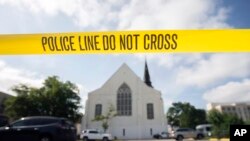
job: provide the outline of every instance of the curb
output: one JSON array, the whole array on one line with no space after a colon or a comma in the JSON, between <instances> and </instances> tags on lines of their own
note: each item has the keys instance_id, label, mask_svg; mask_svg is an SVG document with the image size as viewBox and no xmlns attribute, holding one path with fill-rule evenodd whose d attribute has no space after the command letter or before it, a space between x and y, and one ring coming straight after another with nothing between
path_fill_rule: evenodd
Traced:
<instances>
[{"instance_id":1,"label":"curb","mask_svg":"<svg viewBox=\"0 0 250 141\"><path fill-rule=\"evenodd\" d=\"M225 138L219 139L215 138L212 138L208 140L211 141L229 141L229 138Z\"/></svg>"}]
</instances>

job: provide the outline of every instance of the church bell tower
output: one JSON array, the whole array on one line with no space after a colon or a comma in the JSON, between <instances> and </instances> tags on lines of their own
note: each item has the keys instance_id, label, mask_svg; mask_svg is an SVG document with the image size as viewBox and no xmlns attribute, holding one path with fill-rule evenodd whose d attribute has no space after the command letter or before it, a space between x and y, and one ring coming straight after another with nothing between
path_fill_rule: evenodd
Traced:
<instances>
[{"instance_id":1,"label":"church bell tower","mask_svg":"<svg viewBox=\"0 0 250 141\"><path fill-rule=\"evenodd\" d=\"M147 60L145 58L145 62L144 75L144 83L150 87L153 87L151 83L149 72L147 64Z\"/></svg>"}]
</instances>

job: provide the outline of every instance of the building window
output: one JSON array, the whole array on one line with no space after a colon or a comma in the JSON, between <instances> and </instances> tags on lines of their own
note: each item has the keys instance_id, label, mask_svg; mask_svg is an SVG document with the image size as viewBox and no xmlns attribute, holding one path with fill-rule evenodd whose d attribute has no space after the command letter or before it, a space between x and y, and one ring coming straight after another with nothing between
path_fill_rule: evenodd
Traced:
<instances>
[{"instance_id":1,"label":"building window","mask_svg":"<svg viewBox=\"0 0 250 141\"><path fill-rule=\"evenodd\" d=\"M127 84L123 83L118 90L117 97L117 112L118 116L128 116L132 115L132 98L131 91Z\"/></svg>"},{"instance_id":2,"label":"building window","mask_svg":"<svg viewBox=\"0 0 250 141\"><path fill-rule=\"evenodd\" d=\"M102 105L100 104L96 104L95 111L95 117L100 116L102 113Z\"/></svg>"},{"instance_id":3,"label":"building window","mask_svg":"<svg viewBox=\"0 0 250 141\"><path fill-rule=\"evenodd\" d=\"M225 108L223 106L222 109L223 113L225 110Z\"/></svg>"},{"instance_id":4,"label":"building window","mask_svg":"<svg viewBox=\"0 0 250 141\"><path fill-rule=\"evenodd\" d=\"M148 103L147 106L147 119L154 119L154 111L153 104L152 103Z\"/></svg>"},{"instance_id":5,"label":"building window","mask_svg":"<svg viewBox=\"0 0 250 141\"><path fill-rule=\"evenodd\" d=\"M123 136L127 135L126 134L125 129L123 129Z\"/></svg>"}]
</instances>

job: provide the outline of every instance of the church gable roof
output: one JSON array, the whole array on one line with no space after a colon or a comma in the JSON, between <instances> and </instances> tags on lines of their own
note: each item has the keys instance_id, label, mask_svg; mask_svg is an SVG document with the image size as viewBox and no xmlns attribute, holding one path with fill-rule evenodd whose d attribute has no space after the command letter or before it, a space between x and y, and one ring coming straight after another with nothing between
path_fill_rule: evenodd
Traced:
<instances>
[{"instance_id":1,"label":"church gable roof","mask_svg":"<svg viewBox=\"0 0 250 141\"><path fill-rule=\"evenodd\" d=\"M92 93L96 91L98 91L103 88L112 86L113 85L119 83L126 83L126 81L135 80L143 85L145 85L147 87L155 90L154 88L147 85L140 77L135 74L129 66L125 63L123 63L113 75L100 87L102 88L99 88L91 92Z\"/></svg>"},{"instance_id":2,"label":"church gable roof","mask_svg":"<svg viewBox=\"0 0 250 141\"><path fill-rule=\"evenodd\" d=\"M103 86L111 81L117 77L122 77L125 73L135 78L137 78L141 80L143 82L132 70L126 63L123 63L113 75L103 84Z\"/></svg>"}]
</instances>

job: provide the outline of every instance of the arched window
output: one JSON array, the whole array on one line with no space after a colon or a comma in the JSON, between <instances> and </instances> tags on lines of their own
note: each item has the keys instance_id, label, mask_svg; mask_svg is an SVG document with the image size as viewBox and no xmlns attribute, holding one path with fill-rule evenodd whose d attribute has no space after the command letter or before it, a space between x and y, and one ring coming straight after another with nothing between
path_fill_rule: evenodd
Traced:
<instances>
[{"instance_id":1,"label":"arched window","mask_svg":"<svg viewBox=\"0 0 250 141\"><path fill-rule=\"evenodd\" d=\"M117 94L117 112L118 116L128 116L132 115L132 98L131 91L127 84L123 83L119 88Z\"/></svg>"}]
</instances>

